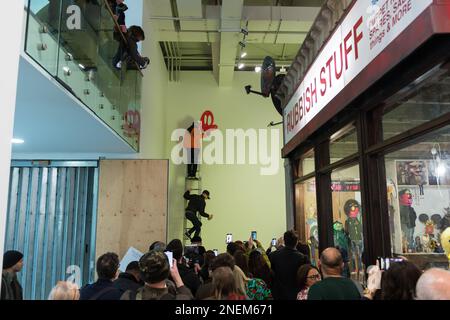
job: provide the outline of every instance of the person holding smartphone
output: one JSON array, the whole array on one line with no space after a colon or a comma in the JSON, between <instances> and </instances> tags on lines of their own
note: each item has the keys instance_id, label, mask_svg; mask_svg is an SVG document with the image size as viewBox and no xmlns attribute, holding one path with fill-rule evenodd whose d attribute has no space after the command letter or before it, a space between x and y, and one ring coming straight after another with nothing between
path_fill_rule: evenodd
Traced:
<instances>
[{"instance_id":1,"label":"person holding smartphone","mask_svg":"<svg viewBox=\"0 0 450 320\"><path fill-rule=\"evenodd\" d=\"M145 282L145 285L136 291L128 290L122 295L121 300L193 300L193 296L190 290L185 286L178 269L177 261L174 258L170 264L168 255L158 251L151 251L142 256L139 262L139 266L143 281ZM173 281L169 280L169 274L170 276Z\"/></svg>"},{"instance_id":2,"label":"person holding smartphone","mask_svg":"<svg viewBox=\"0 0 450 320\"><path fill-rule=\"evenodd\" d=\"M194 233L194 237L199 237L200 235L202 224L197 216L197 212L203 217L207 218L209 220L213 219L213 215L205 212L206 200L210 200L210 193L208 190L204 190L201 195L194 195L190 194L190 190L185 192L183 197L188 200L188 204L185 211L185 217L193 224L192 228L185 232L186 237L191 238L192 233Z\"/></svg>"}]
</instances>

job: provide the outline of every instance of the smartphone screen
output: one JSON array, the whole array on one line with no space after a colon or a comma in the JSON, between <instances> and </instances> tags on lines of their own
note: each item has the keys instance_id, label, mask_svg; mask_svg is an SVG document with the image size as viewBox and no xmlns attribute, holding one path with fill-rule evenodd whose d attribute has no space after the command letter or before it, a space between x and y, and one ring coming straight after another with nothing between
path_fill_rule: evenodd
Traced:
<instances>
[{"instance_id":1,"label":"smartphone screen","mask_svg":"<svg viewBox=\"0 0 450 320\"><path fill-rule=\"evenodd\" d=\"M217 255L218 257L218 249L214 249L213 251L216 257Z\"/></svg>"},{"instance_id":2,"label":"smartphone screen","mask_svg":"<svg viewBox=\"0 0 450 320\"><path fill-rule=\"evenodd\" d=\"M232 234L230 233L228 233L226 237L226 243L228 244L232 242Z\"/></svg>"},{"instance_id":3,"label":"smartphone screen","mask_svg":"<svg viewBox=\"0 0 450 320\"><path fill-rule=\"evenodd\" d=\"M276 240L277 242L276 238L273 238L271 242L272 246L275 246L276 244Z\"/></svg>"},{"instance_id":4,"label":"smartphone screen","mask_svg":"<svg viewBox=\"0 0 450 320\"><path fill-rule=\"evenodd\" d=\"M165 254L167 257L169 261L170 268L172 268L173 264L173 252L169 251L166 251Z\"/></svg>"},{"instance_id":5,"label":"smartphone screen","mask_svg":"<svg viewBox=\"0 0 450 320\"><path fill-rule=\"evenodd\" d=\"M252 241L253 240L257 240L257 232L256 231L252 231L251 234Z\"/></svg>"}]
</instances>

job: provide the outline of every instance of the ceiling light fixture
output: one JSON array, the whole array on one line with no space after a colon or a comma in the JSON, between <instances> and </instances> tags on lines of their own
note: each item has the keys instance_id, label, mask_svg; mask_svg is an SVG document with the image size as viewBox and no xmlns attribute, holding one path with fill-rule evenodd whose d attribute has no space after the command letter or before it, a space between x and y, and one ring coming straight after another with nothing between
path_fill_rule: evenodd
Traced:
<instances>
[{"instance_id":1,"label":"ceiling light fixture","mask_svg":"<svg viewBox=\"0 0 450 320\"><path fill-rule=\"evenodd\" d=\"M243 69L245 66L245 64L243 63L239 63L238 65L238 69Z\"/></svg>"},{"instance_id":2,"label":"ceiling light fixture","mask_svg":"<svg viewBox=\"0 0 450 320\"><path fill-rule=\"evenodd\" d=\"M261 73L261 66L256 66L255 68L255 72L259 73L260 71Z\"/></svg>"},{"instance_id":3,"label":"ceiling light fixture","mask_svg":"<svg viewBox=\"0 0 450 320\"><path fill-rule=\"evenodd\" d=\"M13 144L23 144L24 142L24 140L22 139L17 138L13 138L12 141Z\"/></svg>"},{"instance_id":4,"label":"ceiling light fixture","mask_svg":"<svg viewBox=\"0 0 450 320\"><path fill-rule=\"evenodd\" d=\"M247 56L247 51L246 53L245 51L241 53L241 58L243 58Z\"/></svg>"}]
</instances>

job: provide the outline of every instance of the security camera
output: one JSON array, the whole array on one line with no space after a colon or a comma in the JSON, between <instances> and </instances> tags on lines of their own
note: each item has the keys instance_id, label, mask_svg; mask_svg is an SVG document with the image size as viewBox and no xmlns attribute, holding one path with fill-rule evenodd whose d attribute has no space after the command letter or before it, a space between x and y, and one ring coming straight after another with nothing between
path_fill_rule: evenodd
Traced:
<instances>
[{"instance_id":1,"label":"security camera","mask_svg":"<svg viewBox=\"0 0 450 320\"><path fill-rule=\"evenodd\" d=\"M252 86L250 85L246 85L248 86L245 86L246 93L249 94L251 93L251 90Z\"/></svg>"}]
</instances>

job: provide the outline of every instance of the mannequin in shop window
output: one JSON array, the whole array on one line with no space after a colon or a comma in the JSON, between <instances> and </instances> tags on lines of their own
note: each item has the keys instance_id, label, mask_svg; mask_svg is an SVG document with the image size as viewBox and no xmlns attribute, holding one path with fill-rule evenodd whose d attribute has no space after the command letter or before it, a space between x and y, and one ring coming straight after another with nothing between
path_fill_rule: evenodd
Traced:
<instances>
[{"instance_id":1,"label":"mannequin in shop window","mask_svg":"<svg viewBox=\"0 0 450 320\"><path fill-rule=\"evenodd\" d=\"M442 218L439 214L435 214L430 217L426 214L420 214L418 219L424 226L424 233L421 240L423 249L423 252L430 253L442 253L443 251L441 246L438 241L438 237L436 237L435 232L435 226L439 224Z\"/></svg>"},{"instance_id":2,"label":"mannequin in shop window","mask_svg":"<svg viewBox=\"0 0 450 320\"><path fill-rule=\"evenodd\" d=\"M360 206L359 202L353 199L349 199L344 205L344 211L347 217L345 224L345 230L348 235L350 239L352 263L354 269L358 274L362 269L361 256L363 249L362 227L360 211Z\"/></svg>"},{"instance_id":3,"label":"mannequin in shop window","mask_svg":"<svg viewBox=\"0 0 450 320\"><path fill-rule=\"evenodd\" d=\"M333 234L335 247L340 251L343 260L344 266L342 272L342 276L349 278L350 276L350 272L348 264L349 261L348 256L349 246L350 240L347 233L346 233L344 229L344 225L339 221L335 221L333 225Z\"/></svg>"},{"instance_id":4,"label":"mannequin in shop window","mask_svg":"<svg viewBox=\"0 0 450 320\"><path fill-rule=\"evenodd\" d=\"M404 189L399 192L400 210L400 214L401 228L406 244L406 251L413 251L415 246L414 243L414 231L416 224L417 214L412 206L413 202L412 194L409 189Z\"/></svg>"}]
</instances>

